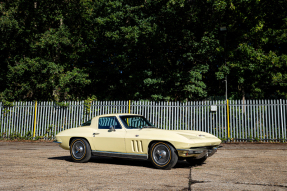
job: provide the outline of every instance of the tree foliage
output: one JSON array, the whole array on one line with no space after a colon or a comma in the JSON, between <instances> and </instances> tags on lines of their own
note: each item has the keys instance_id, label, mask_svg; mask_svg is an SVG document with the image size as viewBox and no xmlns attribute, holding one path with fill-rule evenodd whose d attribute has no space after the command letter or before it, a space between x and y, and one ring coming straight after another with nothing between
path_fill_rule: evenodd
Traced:
<instances>
[{"instance_id":1,"label":"tree foliage","mask_svg":"<svg viewBox=\"0 0 287 191\"><path fill-rule=\"evenodd\" d=\"M51 1L7 0L0 4L0 62L1 66L0 79L0 95L2 100L52 100L59 101L83 99L96 96L99 100L124 100L128 99L169 100L201 100L225 95L225 85L223 81L226 75L228 80L228 94L230 99L236 99L287 98L287 57L286 53L287 17L286 10L287 2L282 0L206 0L202 1L192 0L157 0L125 1L121 0L107 1L76 0L62 1ZM227 31L219 31L222 26L226 27Z\"/></svg>"}]
</instances>

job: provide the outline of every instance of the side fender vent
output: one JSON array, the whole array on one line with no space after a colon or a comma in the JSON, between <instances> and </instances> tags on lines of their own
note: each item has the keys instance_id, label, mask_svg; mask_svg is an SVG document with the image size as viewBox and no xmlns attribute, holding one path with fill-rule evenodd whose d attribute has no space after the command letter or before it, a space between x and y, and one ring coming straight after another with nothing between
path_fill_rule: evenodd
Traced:
<instances>
[{"instance_id":1,"label":"side fender vent","mask_svg":"<svg viewBox=\"0 0 287 191\"><path fill-rule=\"evenodd\" d=\"M139 152L143 153L143 148L142 141L140 140L132 140L131 143L132 151L135 152Z\"/></svg>"}]
</instances>

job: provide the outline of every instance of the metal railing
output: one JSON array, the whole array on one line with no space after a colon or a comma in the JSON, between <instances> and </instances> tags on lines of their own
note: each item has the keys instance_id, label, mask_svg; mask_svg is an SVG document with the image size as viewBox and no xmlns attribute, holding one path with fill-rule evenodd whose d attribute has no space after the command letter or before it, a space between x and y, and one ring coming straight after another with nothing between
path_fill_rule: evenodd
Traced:
<instances>
[{"instance_id":1,"label":"metal railing","mask_svg":"<svg viewBox=\"0 0 287 191\"><path fill-rule=\"evenodd\" d=\"M208 132L222 139L227 139L239 141L277 141L286 142L286 122L287 100L248 100L244 102L241 100L231 100L228 105L226 101L203 101L187 102L183 103L179 102L130 101L95 101L89 104L85 104L84 101L77 101L65 102L60 106L52 102L15 102L13 106L7 107L0 102L0 136L6 138L16 134L22 137L29 136L41 136L49 139L53 138L55 134L66 129L78 127L84 122L97 115L115 113L129 113L142 114L156 126L162 129L173 130L196 130Z\"/></svg>"}]
</instances>

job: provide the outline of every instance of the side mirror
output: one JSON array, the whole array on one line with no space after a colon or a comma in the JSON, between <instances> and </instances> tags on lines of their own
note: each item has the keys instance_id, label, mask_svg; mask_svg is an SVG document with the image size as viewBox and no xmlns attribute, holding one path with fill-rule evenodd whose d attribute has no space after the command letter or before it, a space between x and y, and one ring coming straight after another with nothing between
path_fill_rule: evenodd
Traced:
<instances>
[{"instance_id":1,"label":"side mirror","mask_svg":"<svg viewBox=\"0 0 287 191\"><path fill-rule=\"evenodd\" d=\"M108 133L109 132L115 131L115 130L114 126L110 126Z\"/></svg>"}]
</instances>

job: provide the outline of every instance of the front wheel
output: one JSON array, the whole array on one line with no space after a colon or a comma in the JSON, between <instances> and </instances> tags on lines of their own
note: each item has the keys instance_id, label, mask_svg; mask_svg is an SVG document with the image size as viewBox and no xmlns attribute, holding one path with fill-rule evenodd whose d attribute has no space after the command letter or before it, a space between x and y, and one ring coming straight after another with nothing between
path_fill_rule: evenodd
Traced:
<instances>
[{"instance_id":1,"label":"front wheel","mask_svg":"<svg viewBox=\"0 0 287 191\"><path fill-rule=\"evenodd\" d=\"M155 167L159 169L163 169L168 170L175 166L178 160L178 157L175 151L175 150L170 144L162 142L155 142L157 143L153 143L149 152L150 159L152 163Z\"/></svg>"},{"instance_id":2,"label":"front wheel","mask_svg":"<svg viewBox=\"0 0 287 191\"><path fill-rule=\"evenodd\" d=\"M89 161L89 160L91 157L91 149L89 144L85 139L79 138L77 138L72 140L70 148L70 154L73 160L73 161L81 163Z\"/></svg>"}]
</instances>

